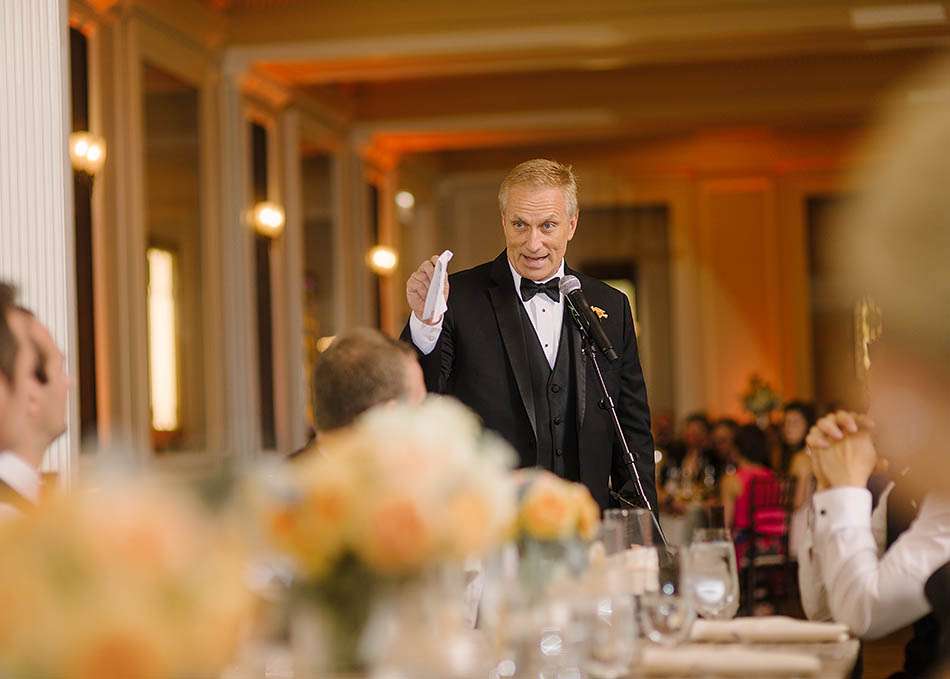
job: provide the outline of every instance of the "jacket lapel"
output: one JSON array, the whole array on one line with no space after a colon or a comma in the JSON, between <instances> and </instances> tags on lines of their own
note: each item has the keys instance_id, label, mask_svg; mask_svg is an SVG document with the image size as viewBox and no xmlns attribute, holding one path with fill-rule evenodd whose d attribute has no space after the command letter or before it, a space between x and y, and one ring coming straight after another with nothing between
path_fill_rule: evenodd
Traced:
<instances>
[{"instance_id":1,"label":"jacket lapel","mask_svg":"<svg viewBox=\"0 0 950 679\"><path fill-rule=\"evenodd\" d=\"M564 322L569 323L572 335L573 353L576 387L577 431L580 437L586 411L586 390L587 358L582 349L582 338L567 306L566 300L564 300ZM571 269L565 263L565 275L580 276L577 272Z\"/></svg>"},{"instance_id":2,"label":"jacket lapel","mask_svg":"<svg viewBox=\"0 0 950 679\"><path fill-rule=\"evenodd\" d=\"M520 313L506 254L503 252L494 262L491 276L495 286L488 289L498 324L499 329L532 430L537 442L537 427L535 409L531 386L527 349L521 324Z\"/></svg>"}]
</instances>

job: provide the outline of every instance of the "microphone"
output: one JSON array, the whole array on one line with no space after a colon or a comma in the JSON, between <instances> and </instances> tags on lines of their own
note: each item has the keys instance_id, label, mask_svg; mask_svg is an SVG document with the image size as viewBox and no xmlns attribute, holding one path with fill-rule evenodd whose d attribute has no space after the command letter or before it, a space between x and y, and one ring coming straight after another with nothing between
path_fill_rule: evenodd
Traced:
<instances>
[{"instance_id":1,"label":"microphone","mask_svg":"<svg viewBox=\"0 0 950 679\"><path fill-rule=\"evenodd\" d=\"M599 319L587 301L581 287L580 281L574 275L566 275L559 281L559 290L566 298L574 314L575 318L579 320L582 329L610 362L617 360L618 356L604 330Z\"/></svg>"}]
</instances>

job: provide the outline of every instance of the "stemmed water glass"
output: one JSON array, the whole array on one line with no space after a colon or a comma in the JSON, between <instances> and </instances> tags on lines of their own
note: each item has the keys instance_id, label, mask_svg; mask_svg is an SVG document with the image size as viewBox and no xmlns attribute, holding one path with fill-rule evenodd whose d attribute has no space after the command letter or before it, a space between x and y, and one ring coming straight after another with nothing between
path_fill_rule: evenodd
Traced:
<instances>
[{"instance_id":1,"label":"stemmed water glass","mask_svg":"<svg viewBox=\"0 0 950 679\"><path fill-rule=\"evenodd\" d=\"M688 639L696 615L689 578L689 555L685 549L676 547L658 547L658 558L657 591L645 593L640 599L640 616L644 634L654 643L666 646L676 646Z\"/></svg>"},{"instance_id":2,"label":"stemmed water glass","mask_svg":"<svg viewBox=\"0 0 950 679\"><path fill-rule=\"evenodd\" d=\"M694 532L689 551L689 562L688 566L690 587L698 614L707 619L731 619L737 614L739 606L739 584L735 549L728 530L724 529L698 529Z\"/></svg>"}]
</instances>

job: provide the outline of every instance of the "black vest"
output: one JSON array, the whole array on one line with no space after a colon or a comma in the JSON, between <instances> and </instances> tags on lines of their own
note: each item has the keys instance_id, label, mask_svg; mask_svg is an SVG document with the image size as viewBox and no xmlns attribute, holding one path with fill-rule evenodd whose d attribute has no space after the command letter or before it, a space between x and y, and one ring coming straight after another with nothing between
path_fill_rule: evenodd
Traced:
<instances>
[{"instance_id":1,"label":"black vest","mask_svg":"<svg viewBox=\"0 0 950 679\"><path fill-rule=\"evenodd\" d=\"M571 481L580 482L578 442L576 423L576 378L572 363L573 351L573 334L569 330L567 312L564 315L555 366L551 368L534 327L523 305L519 303L522 329L527 349L537 428L537 439L536 443L537 465Z\"/></svg>"}]
</instances>

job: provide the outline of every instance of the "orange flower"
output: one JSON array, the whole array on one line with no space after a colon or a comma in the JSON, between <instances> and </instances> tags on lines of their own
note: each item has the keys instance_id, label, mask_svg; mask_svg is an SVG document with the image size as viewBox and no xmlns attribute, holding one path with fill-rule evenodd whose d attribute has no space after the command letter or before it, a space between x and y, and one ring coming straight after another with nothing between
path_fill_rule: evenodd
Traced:
<instances>
[{"instance_id":1,"label":"orange flower","mask_svg":"<svg viewBox=\"0 0 950 679\"><path fill-rule=\"evenodd\" d=\"M429 522L414 498L407 496L395 495L377 501L367 514L364 532L356 547L368 564L373 568L385 574L396 575L408 573L426 562L433 549L434 538Z\"/></svg>"},{"instance_id":2,"label":"orange flower","mask_svg":"<svg viewBox=\"0 0 950 679\"><path fill-rule=\"evenodd\" d=\"M485 496L472 489L467 489L456 494L450 499L445 516L448 542L452 546L451 551L454 556L462 558L485 551L496 537L493 512Z\"/></svg>"},{"instance_id":3,"label":"orange flower","mask_svg":"<svg viewBox=\"0 0 950 679\"><path fill-rule=\"evenodd\" d=\"M576 529L578 518L578 506L571 495L570 486L559 479L545 475L534 482L528 490L522 504L520 515L522 528L530 537L541 540L557 540L570 537Z\"/></svg>"}]
</instances>

